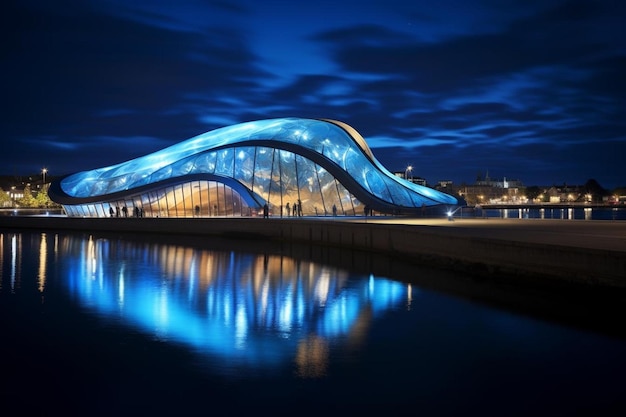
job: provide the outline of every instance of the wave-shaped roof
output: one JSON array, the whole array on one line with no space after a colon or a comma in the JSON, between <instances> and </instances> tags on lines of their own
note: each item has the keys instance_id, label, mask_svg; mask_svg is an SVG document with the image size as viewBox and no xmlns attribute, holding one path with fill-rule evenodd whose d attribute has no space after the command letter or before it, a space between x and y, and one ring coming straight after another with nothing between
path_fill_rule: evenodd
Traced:
<instances>
[{"instance_id":1,"label":"wave-shaped roof","mask_svg":"<svg viewBox=\"0 0 626 417\"><path fill-rule=\"evenodd\" d=\"M163 149L154 153L112 166L76 173L63 178L59 185L65 196L80 200L122 192L166 180L197 174L215 174L217 165L209 155L220 149L248 146L262 146L287 150L311 159L338 178L349 190L362 199L364 191L372 196L389 204L405 207L418 207L445 204L457 205L457 201L453 196L403 180L386 170L376 159L362 136L355 129L344 123L327 119L280 118L247 122L213 130ZM356 186L359 190L352 190L349 184Z\"/></svg>"}]
</instances>

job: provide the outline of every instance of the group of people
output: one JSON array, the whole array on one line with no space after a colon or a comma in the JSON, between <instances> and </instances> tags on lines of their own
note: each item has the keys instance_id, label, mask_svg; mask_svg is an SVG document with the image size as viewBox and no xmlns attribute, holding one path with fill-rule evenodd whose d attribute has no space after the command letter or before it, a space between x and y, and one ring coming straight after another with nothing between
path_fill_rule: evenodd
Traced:
<instances>
[{"instance_id":1,"label":"group of people","mask_svg":"<svg viewBox=\"0 0 626 417\"><path fill-rule=\"evenodd\" d=\"M288 202L285 207L287 216L291 216L296 217L296 216L301 217L303 213L302 210L302 205L301 200L298 199L296 203L295 202L291 207L289 202Z\"/></svg>"},{"instance_id":2,"label":"group of people","mask_svg":"<svg viewBox=\"0 0 626 417\"><path fill-rule=\"evenodd\" d=\"M115 209L111 206L110 205L109 211L110 217L129 217L128 208L127 206L123 206L120 210L120 206L116 206ZM135 208L134 206L134 217L144 217L144 209L136 206Z\"/></svg>"},{"instance_id":3,"label":"group of people","mask_svg":"<svg viewBox=\"0 0 626 417\"><path fill-rule=\"evenodd\" d=\"M292 206L289 202L285 205L286 216L302 217L303 213L301 200L298 199ZM109 211L110 217L129 217L128 206L123 206L120 210L120 206L115 206L115 210L111 205ZM141 207L134 207L134 217L141 218L139 217L144 217L144 209ZM267 203L263 207L263 218L269 218L269 207ZM373 212L369 206L365 205L364 208L364 216L372 216ZM337 217L337 208L335 204L332 205L332 215ZM196 217L200 215L200 208L197 204L194 209L195 215ZM281 217L282 215L282 206L281 208ZM217 207L215 207L215 211L217 211Z\"/></svg>"},{"instance_id":4,"label":"group of people","mask_svg":"<svg viewBox=\"0 0 626 417\"><path fill-rule=\"evenodd\" d=\"M288 216L298 217L302 217L303 213L301 200L298 199L297 202L292 205L288 202L285 206L285 214ZM269 215L269 207L267 203L263 207L263 217L268 219ZM337 215L337 207L334 203L332 209L332 215L336 217ZM281 218L283 214L282 207L281 207ZM317 215L317 208L314 209ZM367 208L366 210L366 216L367 214Z\"/></svg>"}]
</instances>

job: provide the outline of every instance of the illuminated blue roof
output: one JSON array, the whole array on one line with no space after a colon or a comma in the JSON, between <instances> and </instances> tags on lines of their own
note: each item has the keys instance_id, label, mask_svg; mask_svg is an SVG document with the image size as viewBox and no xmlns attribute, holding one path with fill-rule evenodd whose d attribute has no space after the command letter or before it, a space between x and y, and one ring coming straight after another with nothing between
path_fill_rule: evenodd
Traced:
<instances>
[{"instance_id":1,"label":"illuminated blue roof","mask_svg":"<svg viewBox=\"0 0 626 417\"><path fill-rule=\"evenodd\" d=\"M406 181L392 174L377 161L362 136L351 127L341 122L322 119L282 118L248 122L213 130L151 154L112 166L76 173L61 179L59 186L51 191L51 198L64 204L72 202L93 201L97 198L131 192L136 189L166 181L205 174L233 180L251 190L260 170L246 169L246 164L263 164L263 150L281 150L313 162L314 167L305 173L298 173L298 168L281 168L283 178L291 169L294 177L305 175L312 176L328 173L361 201L374 207L380 206L389 210L393 207L414 208L444 204L457 205L457 200L450 195ZM300 188L304 182L303 178L298 178ZM267 163L271 172L273 159ZM265 191L255 191L260 195Z\"/></svg>"}]
</instances>

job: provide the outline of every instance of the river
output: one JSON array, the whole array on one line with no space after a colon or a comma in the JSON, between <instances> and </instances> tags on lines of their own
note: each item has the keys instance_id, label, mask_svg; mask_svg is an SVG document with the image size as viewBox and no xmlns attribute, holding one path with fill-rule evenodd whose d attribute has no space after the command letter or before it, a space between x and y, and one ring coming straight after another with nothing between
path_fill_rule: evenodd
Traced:
<instances>
[{"instance_id":1,"label":"river","mask_svg":"<svg viewBox=\"0 0 626 417\"><path fill-rule=\"evenodd\" d=\"M475 285L514 300L522 295L494 287L460 274L411 265L399 276L383 276L375 265L386 260L336 251L314 257L314 249L207 239L102 234L0 230L0 316L2 320L2 409L13 415L352 415L357 412L370 414L443 416L464 415L625 415L626 340L620 318L598 317L586 321L584 299L571 309L574 313L566 320L521 307L476 295L488 291L458 290ZM587 325L597 319L607 319L606 326Z\"/></svg>"}]
</instances>

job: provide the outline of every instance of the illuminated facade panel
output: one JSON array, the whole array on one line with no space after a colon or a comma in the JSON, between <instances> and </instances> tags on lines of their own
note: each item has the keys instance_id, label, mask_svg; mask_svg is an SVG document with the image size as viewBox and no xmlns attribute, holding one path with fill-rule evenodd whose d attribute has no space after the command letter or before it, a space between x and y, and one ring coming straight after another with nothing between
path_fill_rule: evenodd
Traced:
<instances>
[{"instance_id":1,"label":"illuminated facade panel","mask_svg":"<svg viewBox=\"0 0 626 417\"><path fill-rule=\"evenodd\" d=\"M374 157L362 136L347 124L330 120L284 118L248 122L211 131L146 156L116 165L72 174L54 182L48 191L52 200L63 205L68 216L101 217L106 216L139 217L256 216L266 203L272 216L307 215L351 215L362 214L365 206L379 213L413 213L429 207L458 204L454 197L401 179L387 171Z\"/></svg>"}]
</instances>

